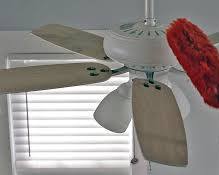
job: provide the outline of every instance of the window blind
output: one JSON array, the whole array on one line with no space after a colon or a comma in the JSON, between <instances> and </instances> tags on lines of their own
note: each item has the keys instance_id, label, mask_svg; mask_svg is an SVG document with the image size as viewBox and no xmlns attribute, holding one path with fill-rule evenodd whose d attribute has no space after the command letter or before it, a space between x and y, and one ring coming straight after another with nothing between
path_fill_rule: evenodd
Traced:
<instances>
[{"instance_id":1,"label":"window blind","mask_svg":"<svg viewBox=\"0 0 219 175\"><path fill-rule=\"evenodd\" d=\"M132 151L132 130L130 126L125 133L117 134L109 131L101 127L93 118L93 113L100 102L106 95L117 88L121 84L129 81L128 73L125 74L116 76L111 78L105 82L89 85L64 88L32 92L12 94L8 95L9 110L12 124L11 126L14 162L16 170L22 172L26 170L42 169L58 169L75 168L79 169L88 168L129 168ZM7 62L9 67L36 65L64 63L69 62L81 62L81 60L74 59L69 61L59 60L49 60L43 59L39 60L17 59L14 57ZM108 63L108 66L113 67L114 63ZM85 61L92 61L90 60L82 60Z\"/></svg>"}]
</instances>

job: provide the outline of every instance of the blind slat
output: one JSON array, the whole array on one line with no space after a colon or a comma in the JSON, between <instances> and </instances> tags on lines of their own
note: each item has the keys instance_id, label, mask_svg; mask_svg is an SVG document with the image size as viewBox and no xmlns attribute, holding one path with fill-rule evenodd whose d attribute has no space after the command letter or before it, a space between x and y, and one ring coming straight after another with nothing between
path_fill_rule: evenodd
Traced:
<instances>
[{"instance_id":1,"label":"blind slat","mask_svg":"<svg viewBox=\"0 0 219 175\"><path fill-rule=\"evenodd\" d=\"M94 152L60 152L48 152L46 153L42 152L36 153L32 152L30 158L28 153L16 153L16 160L24 160L28 159L41 160L126 160L130 157L129 156L127 153L121 152L120 153L116 152L102 152L98 153Z\"/></svg>"},{"instance_id":2,"label":"blind slat","mask_svg":"<svg viewBox=\"0 0 219 175\"><path fill-rule=\"evenodd\" d=\"M36 95L30 94L32 95L28 95L28 102L31 103L42 103L42 101L45 103L96 103L101 101L106 95L104 94L79 94L75 95L69 94L46 94ZM26 99L24 95L17 95L12 97L12 103L25 103L26 101Z\"/></svg>"},{"instance_id":3,"label":"blind slat","mask_svg":"<svg viewBox=\"0 0 219 175\"><path fill-rule=\"evenodd\" d=\"M79 143L91 143L95 144L96 143L106 143L111 144L129 143L129 137L125 136L32 136L30 139L30 144L36 143L41 144L53 144L72 143L76 144ZM15 144L27 144L28 142L28 137L15 137Z\"/></svg>"},{"instance_id":4,"label":"blind slat","mask_svg":"<svg viewBox=\"0 0 219 175\"><path fill-rule=\"evenodd\" d=\"M65 144L58 145L50 144L41 145L37 144L32 144L31 147L31 152L76 152L74 151L81 152L129 152L129 147L127 144L126 146L123 144L76 144L78 145L72 144L67 145ZM16 151L17 153L22 152L28 152L29 147L26 143L26 145L16 145Z\"/></svg>"},{"instance_id":5,"label":"blind slat","mask_svg":"<svg viewBox=\"0 0 219 175\"><path fill-rule=\"evenodd\" d=\"M52 119L50 120L59 119L63 119L61 120L77 118L83 119L87 119L87 118L91 119L92 118L93 120L93 112L95 111L76 111L78 110L72 111L73 110L65 111L51 111L47 110L49 111L29 111L29 119L34 120L44 120ZM14 111L13 113L13 117L14 121L19 120L26 120L27 115L26 111L20 111L18 112Z\"/></svg>"},{"instance_id":6,"label":"blind slat","mask_svg":"<svg viewBox=\"0 0 219 175\"><path fill-rule=\"evenodd\" d=\"M84 120L50 120L29 120L29 127L32 128L76 128L87 128L100 127L100 125L98 125L96 121L92 120L86 120L86 122L84 122ZM14 123L14 128L25 128L27 127L27 123L26 120L19 120L15 122Z\"/></svg>"},{"instance_id":7,"label":"blind slat","mask_svg":"<svg viewBox=\"0 0 219 175\"><path fill-rule=\"evenodd\" d=\"M125 133L119 134L111 132L102 128L40 128L42 129L34 128L30 128L29 132L31 136L61 136L66 135L84 136L105 136L110 135L114 136L121 135L127 136L130 134L126 131ZM20 136L27 136L27 130L26 128L23 128L19 129L15 129L14 132L15 137Z\"/></svg>"},{"instance_id":8,"label":"blind slat","mask_svg":"<svg viewBox=\"0 0 219 175\"><path fill-rule=\"evenodd\" d=\"M22 160L24 161L19 160L21 161L16 161L16 164L17 168L21 169L32 168L40 168L40 169L44 168L48 169L48 167L53 168L94 168L120 168L124 167L126 168L130 165L130 161L128 160L94 160L96 161L90 160L64 160L60 162L61 161L51 160ZM63 170L66 171L66 169Z\"/></svg>"},{"instance_id":9,"label":"blind slat","mask_svg":"<svg viewBox=\"0 0 219 175\"><path fill-rule=\"evenodd\" d=\"M70 111L74 110L85 111L89 111L93 110L94 111L97 107L99 103L57 103L48 103L42 102L40 103L28 103L28 107L29 111L52 111L50 110L57 111ZM14 103L13 102L12 107L15 112L22 111L26 111L26 104L24 103L22 104L18 103Z\"/></svg>"}]
</instances>

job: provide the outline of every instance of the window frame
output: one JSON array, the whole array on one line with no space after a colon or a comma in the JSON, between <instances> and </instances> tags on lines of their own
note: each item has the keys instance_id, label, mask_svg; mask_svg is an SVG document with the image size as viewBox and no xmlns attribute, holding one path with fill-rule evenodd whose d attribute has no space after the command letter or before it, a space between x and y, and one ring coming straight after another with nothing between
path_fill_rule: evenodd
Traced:
<instances>
[{"instance_id":1,"label":"window frame","mask_svg":"<svg viewBox=\"0 0 219 175\"><path fill-rule=\"evenodd\" d=\"M10 141L11 151L12 173L14 175L18 175L16 174L23 175L50 175L48 174L57 175L61 175L59 174L66 175L70 174L73 175L81 175L79 174L87 175L87 174L91 175L95 175L99 174L104 175L112 175L110 174L119 175L126 175L131 173L132 171L131 163L129 169L127 168L66 168L61 168L35 169L37 168L31 169L25 169L25 171L17 171L20 173L17 173L16 163L15 156L15 145L14 143L15 139L13 129L13 124L14 124L12 116L11 96L9 93L7 96L8 111L9 121ZM25 58L29 56L34 61L40 61L55 60L53 59L56 54L11 54L7 57L6 62L6 67L9 68L10 66L10 61L18 59L31 61L28 59L23 59L25 55ZM70 61L73 59L81 59L82 62L88 60L88 59L81 56L76 54L64 54L66 53L62 54L65 58L63 62ZM117 63L115 63L115 68L121 67L121 64ZM100 63L107 64L107 62L105 61L97 61ZM130 149L132 151L133 146L133 142L132 145ZM130 159L131 161L132 154L134 153L131 153ZM58 63L60 60L57 59ZM131 136L129 137L132 137L132 133ZM71 57L73 56L74 58Z\"/></svg>"}]
</instances>

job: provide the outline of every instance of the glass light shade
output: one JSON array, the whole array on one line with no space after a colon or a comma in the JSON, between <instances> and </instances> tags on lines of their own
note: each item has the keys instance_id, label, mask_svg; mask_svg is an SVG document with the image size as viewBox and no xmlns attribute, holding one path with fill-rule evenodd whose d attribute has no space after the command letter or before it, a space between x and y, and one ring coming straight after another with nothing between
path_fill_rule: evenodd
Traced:
<instances>
[{"instance_id":1,"label":"glass light shade","mask_svg":"<svg viewBox=\"0 0 219 175\"><path fill-rule=\"evenodd\" d=\"M106 129L116 133L122 133L126 131L131 120L132 116L132 112L131 93L131 83L129 82L121 85L115 90L108 94L101 102L94 113L94 117L97 122L103 127Z\"/></svg>"},{"instance_id":2,"label":"glass light shade","mask_svg":"<svg viewBox=\"0 0 219 175\"><path fill-rule=\"evenodd\" d=\"M183 120L189 115L190 111L190 104L187 98L184 94L182 90L174 83L171 83L172 88L171 88L175 97L181 113L181 115L183 119Z\"/></svg>"}]
</instances>

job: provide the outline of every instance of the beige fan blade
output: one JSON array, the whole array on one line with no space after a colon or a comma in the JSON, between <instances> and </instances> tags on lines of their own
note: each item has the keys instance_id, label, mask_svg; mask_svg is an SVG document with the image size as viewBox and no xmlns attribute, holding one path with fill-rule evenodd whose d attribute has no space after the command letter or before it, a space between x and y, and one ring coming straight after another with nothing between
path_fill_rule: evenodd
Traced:
<instances>
[{"instance_id":1,"label":"beige fan blade","mask_svg":"<svg viewBox=\"0 0 219 175\"><path fill-rule=\"evenodd\" d=\"M214 33L208 36L208 37L210 40L214 45L218 43L219 43L219 32L215 32L217 33Z\"/></svg>"},{"instance_id":2,"label":"beige fan blade","mask_svg":"<svg viewBox=\"0 0 219 175\"><path fill-rule=\"evenodd\" d=\"M111 77L111 70L107 66L97 63L74 63L70 64L61 64L51 65L35 66L25 67L6 69L0 69L0 93L12 93L32 91L58 88L82 85L100 82L105 81Z\"/></svg>"},{"instance_id":3,"label":"beige fan blade","mask_svg":"<svg viewBox=\"0 0 219 175\"><path fill-rule=\"evenodd\" d=\"M77 53L98 59L103 60L108 59L105 55L105 53L103 47L103 37L98 36L84 31L69 27L61 25L55 24L48 24L32 31L33 34L41 38L54 44L62 47Z\"/></svg>"},{"instance_id":4,"label":"beige fan blade","mask_svg":"<svg viewBox=\"0 0 219 175\"><path fill-rule=\"evenodd\" d=\"M150 81L139 79L133 79L133 97L132 101L133 109L133 115L135 127L141 149L144 156L147 160L167 165L174 166L186 166L188 163L188 159L187 144L184 126L182 118L177 104L174 96L170 88L165 85L158 82Z\"/></svg>"}]
</instances>

